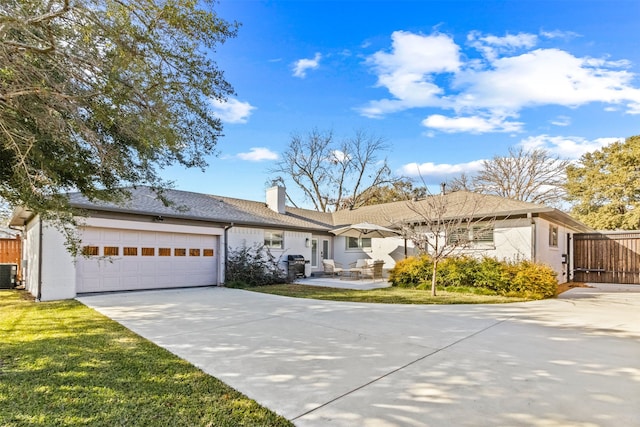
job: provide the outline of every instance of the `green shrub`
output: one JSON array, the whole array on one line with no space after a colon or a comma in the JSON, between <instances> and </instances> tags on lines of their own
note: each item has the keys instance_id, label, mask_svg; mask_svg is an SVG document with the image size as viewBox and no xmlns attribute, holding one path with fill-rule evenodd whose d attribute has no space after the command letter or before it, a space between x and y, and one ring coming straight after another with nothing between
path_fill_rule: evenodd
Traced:
<instances>
[{"instance_id":1,"label":"green shrub","mask_svg":"<svg viewBox=\"0 0 640 427\"><path fill-rule=\"evenodd\" d=\"M510 288L509 284L511 279L509 263L502 261L502 262L490 257L483 257L478 264L478 268L475 280L475 286L495 291L501 294L508 292Z\"/></svg>"},{"instance_id":2,"label":"green shrub","mask_svg":"<svg viewBox=\"0 0 640 427\"><path fill-rule=\"evenodd\" d=\"M255 245L251 247L243 246L234 250L231 250L228 254L226 276L225 280L229 285L229 287L236 287L259 286L286 283L289 281L286 272L279 267L279 259L276 259L264 245Z\"/></svg>"},{"instance_id":3,"label":"green shrub","mask_svg":"<svg viewBox=\"0 0 640 427\"><path fill-rule=\"evenodd\" d=\"M527 261L513 262L501 261L488 257L479 259L468 256L456 256L446 258L439 262L436 278L437 287L452 291L467 291L477 289L479 293L496 294L500 295L536 299L548 298L555 295L558 283L555 272L548 266ZM404 287L413 287L419 289L430 289L433 261L427 256L407 258L398 262L390 272L389 280L393 286Z\"/></svg>"},{"instance_id":4,"label":"green shrub","mask_svg":"<svg viewBox=\"0 0 640 427\"><path fill-rule=\"evenodd\" d=\"M475 286L475 279L479 264L478 260L469 256L458 256L456 257L448 257L438 263L436 282L437 286L446 288L451 287L470 287Z\"/></svg>"},{"instance_id":5,"label":"green shrub","mask_svg":"<svg viewBox=\"0 0 640 427\"><path fill-rule=\"evenodd\" d=\"M558 283L556 273L548 266L527 261L523 261L513 265L513 272L510 284L510 291L508 295L514 294L518 296L540 299L552 297L556 295Z\"/></svg>"},{"instance_id":6,"label":"green shrub","mask_svg":"<svg viewBox=\"0 0 640 427\"><path fill-rule=\"evenodd\" d=\"M392 285L404 288L415 287L426 281L431 277L432 265L433 265L430 257L423 255L416 257L411 257L398 261L389 273L389 281Z\"/></svg>"}]
</instances>

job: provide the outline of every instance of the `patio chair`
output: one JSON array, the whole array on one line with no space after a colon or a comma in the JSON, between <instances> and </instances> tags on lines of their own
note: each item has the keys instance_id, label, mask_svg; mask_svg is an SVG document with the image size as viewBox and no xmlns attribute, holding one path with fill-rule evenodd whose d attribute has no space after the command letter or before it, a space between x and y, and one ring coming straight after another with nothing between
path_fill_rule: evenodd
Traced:
<instances>
[{"instance_id":1,"label":"patio chair","mask_svg":"<svg viewBox=\"0 0 640 427\"><path fill-rule=\"evenodd\" d=\"M372 271L373 280L379 279L383 280L384 279L383 275L383 271L384 261L378 260L379 261L374 261Z\"/></svg>"},{"instance_id":2,"label":"patio chair","mask_svg":"<svg viewBox=\"0 0 640 427\"><path fill-rule=\"evenodd\" d=\"M359 259L354 262L350 263L350 271L358 271L358 277L360 278L364 276L371 276L372 274L370 271L372 267L372 260L368 259Z\"/></svg>"},{"instance_id":3,"label":"patio chair","mask_svg":"<svg viewBox=\"0 0 640 427\"><path fill-rule=\"evenodd\" d=\"M325 259L322 261L324 270L324 274L327 275L329 274L333 276L342 274L344 270L341 265L343 264L337 263L332 259Z\"/></svg>"},{"instance_id":4,"label":"patio chair","mask_svg":"<svg viewBox=\"0 0 640 427\"><path fill-rule=\"evenodd\" d=\"M370 260L358 260L362 266L358 267L358 262L356 262L356 268L360 268L361 272L361 276L366 277L371 277L374 281L377 279L383 279L383 271L384 261L377 260L377 261Z\"/></svg>"}]
</instances>

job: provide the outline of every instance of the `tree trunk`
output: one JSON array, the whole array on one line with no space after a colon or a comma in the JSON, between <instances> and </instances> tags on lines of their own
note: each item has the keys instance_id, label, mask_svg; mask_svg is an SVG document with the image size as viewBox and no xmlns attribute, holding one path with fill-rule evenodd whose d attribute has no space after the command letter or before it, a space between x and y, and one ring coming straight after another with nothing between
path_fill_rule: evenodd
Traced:
<instances>
[{"instance_id":1,"label":"tree trunk","mask_svg":"<svg viewBox=\"0 0 640 427\"><path fill-rule=\"evenodd\" d=\"M434 259L433 264L432 275L431 282L432 280L431 287L431 294L432 296L436 296L436 282L437 270L437 266L438 262L437 259Z\"/></svg>"}]
</instances>

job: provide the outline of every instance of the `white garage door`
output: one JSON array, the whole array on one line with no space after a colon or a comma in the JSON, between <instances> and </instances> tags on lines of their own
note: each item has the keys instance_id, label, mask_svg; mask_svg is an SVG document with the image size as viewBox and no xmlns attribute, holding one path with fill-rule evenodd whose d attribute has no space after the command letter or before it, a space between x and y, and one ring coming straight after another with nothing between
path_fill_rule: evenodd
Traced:
<instances>
[{"instance_id":1,"label":"white garage door","mask_svg":"<svg viewBox=\"0 0 640 427\"><path fill-rule=\"evenodd\" d=\"M218 237L210 235L96 228L84 228L82 236L83 251L89 256L78 257L77 266L77 293L180 287L205 286L217 284L218 259Z\"/></svg>"}]
</instances>

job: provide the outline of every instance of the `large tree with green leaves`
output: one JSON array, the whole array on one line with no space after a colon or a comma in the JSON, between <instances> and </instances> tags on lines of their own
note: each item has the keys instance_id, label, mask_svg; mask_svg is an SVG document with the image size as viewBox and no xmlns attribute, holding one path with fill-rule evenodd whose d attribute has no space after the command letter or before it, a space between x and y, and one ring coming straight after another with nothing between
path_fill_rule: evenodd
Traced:
<instances>
[{"instance_id":1,"label":"large tree with green leaves","mask_svg":"<svg viewBox=\"0 0 640 427\"><path fill-rule=\"evenodd\" d=\"M362 205L365 206L402 201L421 199L427 196L428 190L426 186L414 186L413 182L406 178L401 178L384 185L373 187L366 191L362 196Z\"/></svg>"},{"instance_id":2,"label":"large tree with green leaves","mask_svg":"<svg viewBox=\"0 0 640 427\"><path fill-rule=\"evenodd\" d=\"M198 167L206 166L205 157L213 152L222 129L221 121L212 114L210 100L225 100L233 91L211 56L217 46L236 34L237 24L228 22L215 15L212 0L5 0L0 5L0 196L12 204L20 204L39 214L51 217L67 217L70 212L64 192L79 191L91 200L111 199L123 196L120 187L137 184L162 185L160 169L171 164Z\"/></svg>"},{"instance_id":3,"label":"large tree with green leaves","mask_svg":"<svg viewBox=\"0 0 640 427\"><path fill-rule=\"evenodd\" d=\"M573 203L572 214L589 226L596 229L616 229L635 230L640 229L640 136L632 136L625 140L616 142L591 153L587 153L581 157L577 163L567 168L567 182L566 187L569 201Z\"/></svg>"}]
</instances>

